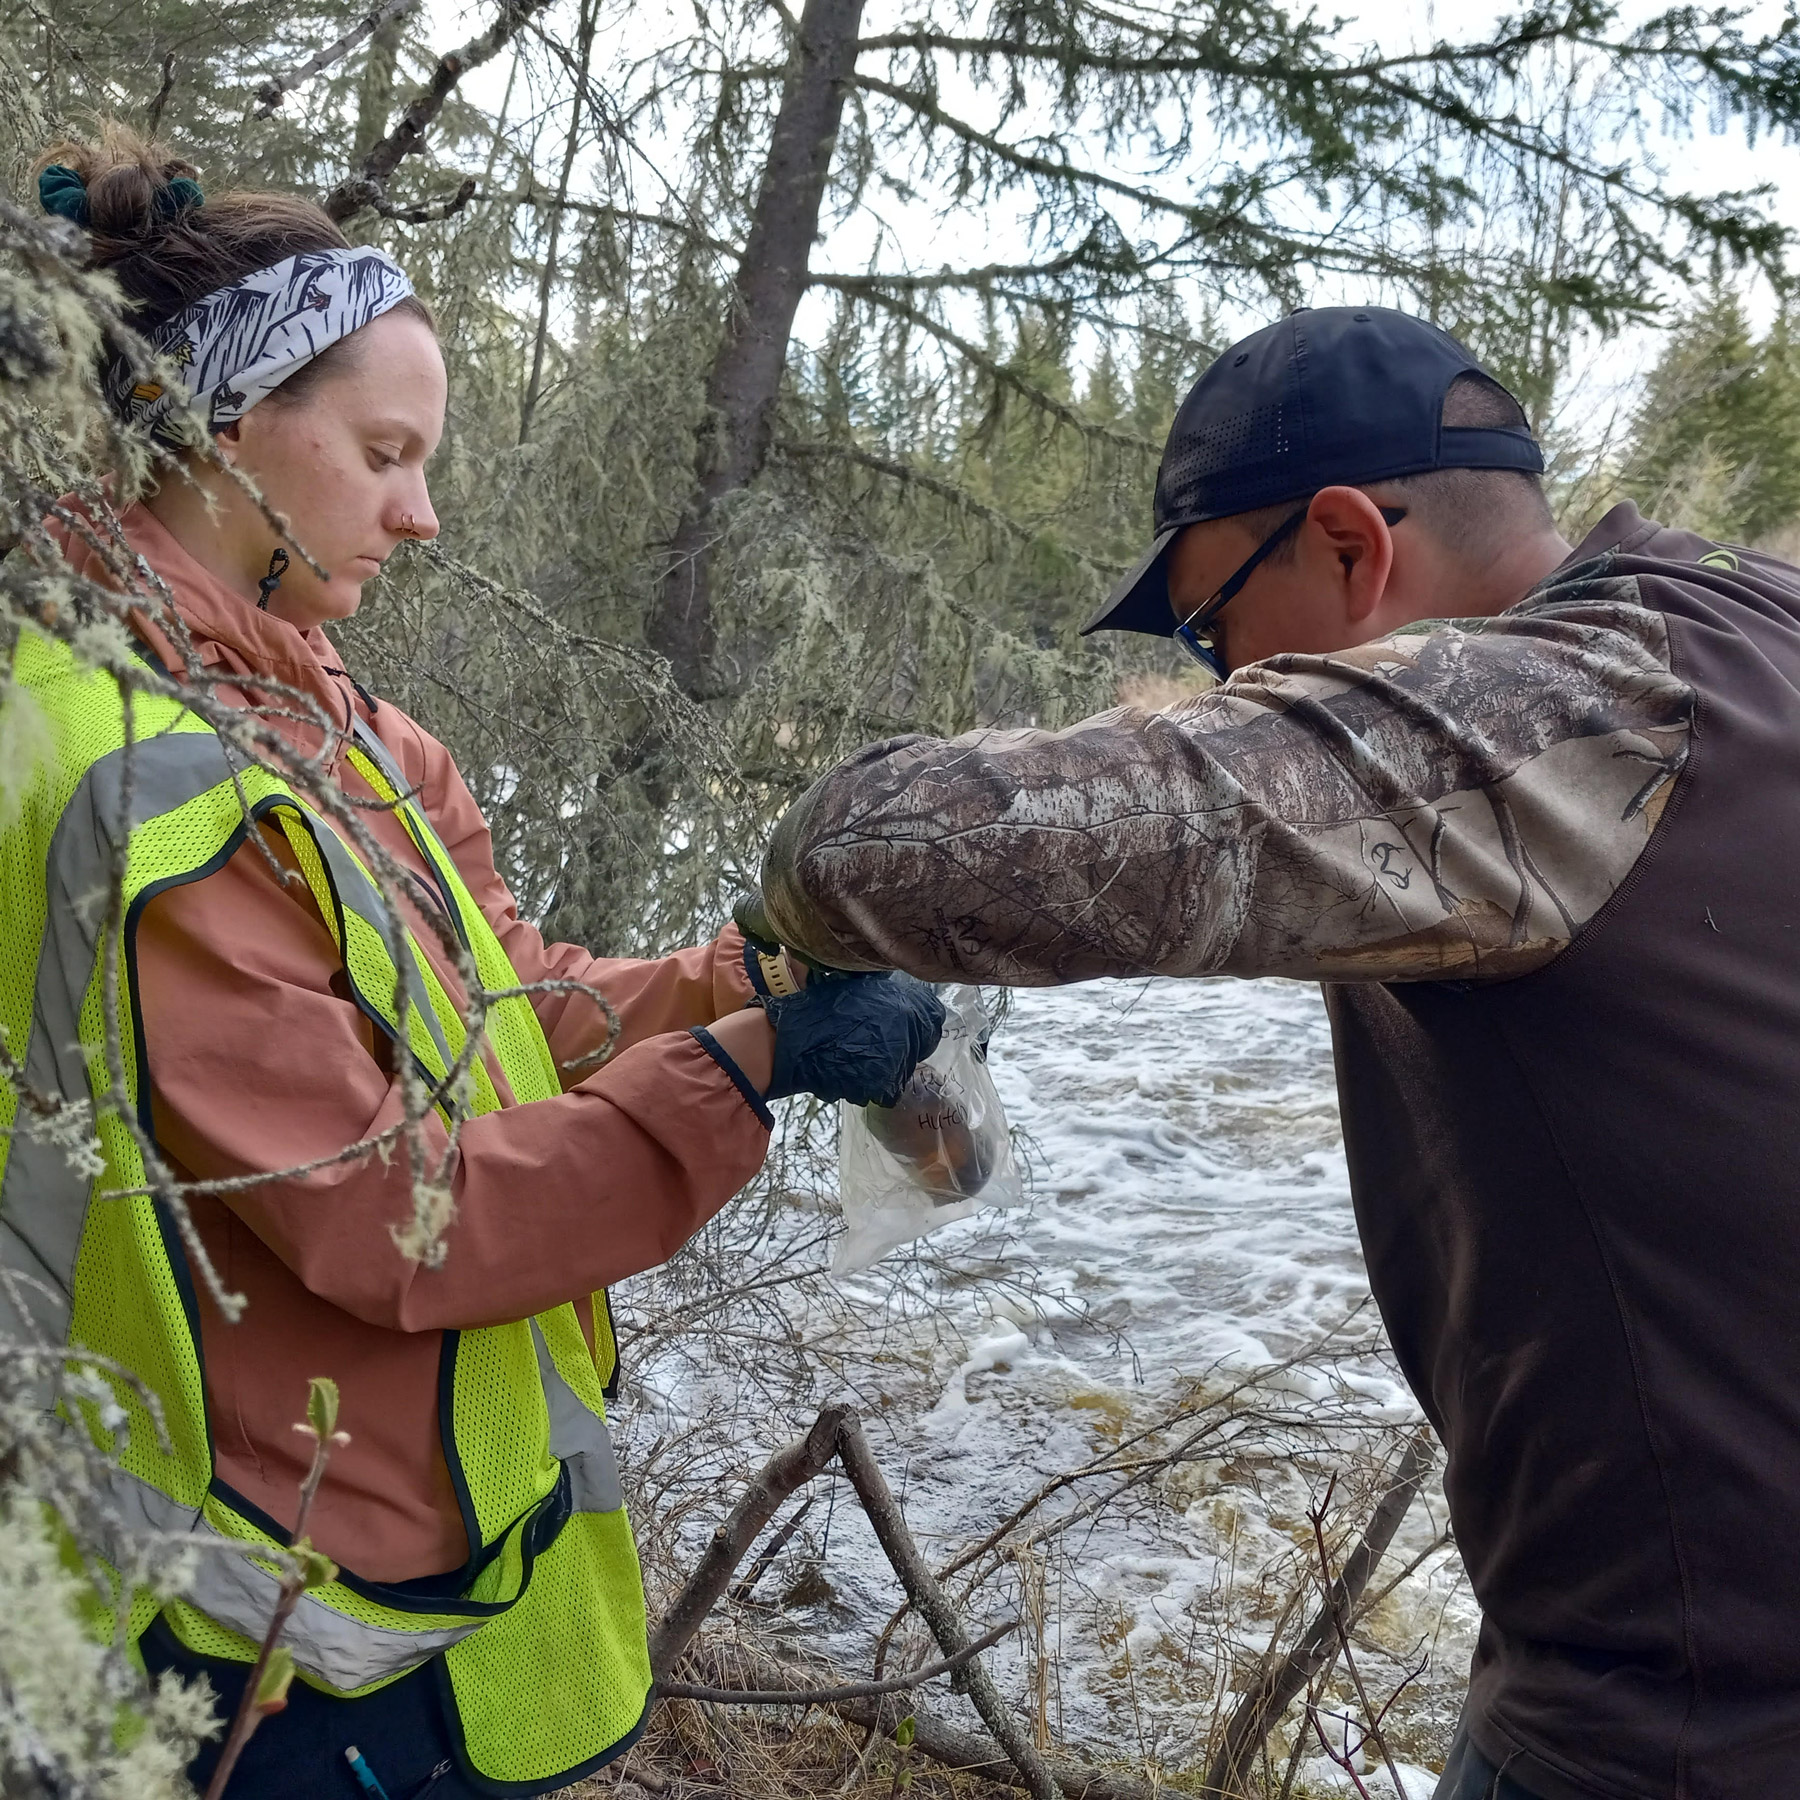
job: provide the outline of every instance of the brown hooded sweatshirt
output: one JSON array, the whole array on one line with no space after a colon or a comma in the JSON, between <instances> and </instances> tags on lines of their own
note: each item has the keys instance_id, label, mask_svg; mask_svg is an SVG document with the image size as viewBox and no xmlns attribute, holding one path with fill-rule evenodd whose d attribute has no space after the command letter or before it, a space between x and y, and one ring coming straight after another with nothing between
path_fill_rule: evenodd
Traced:
<instances>
[{"instance_id":1,"label":"brown hooded sweatshirt","mask_svg":"<svg viewBox=\"0 0 1800 1800\"><path fill-rule=\"evenodd\" d=\"M312 1513L311 1536L325 1552L368 1581L407 1581L460 1568L470 1547L438 1436L438 1379L445 1334L575 1302L591 1332L594 1291L665 1260L757 1172L768 1146L766 1116L689 1032L743 1006L750 995L738 933L653 961L597 959L575 945L547 944L519 912L494 863L488 826L446 748L390 703L363 700L327 637L262 613L199 565L141 505L124 516L129 544L166 584L222 699L260 712L304 752L325 755L347 795L374 799L342 751L353 714L368 723L396 759L524 984L559 978L590 984L619 1012L623 1032L611 1059L556 1098L524 1108L511 1102L463 1127L451 1179L456 1210L437 1269L403 1257L392 1234L413 1210L404 1159L369 1156L189 1204L223 1284L249 1302L234 1326L196 1282L216 1481L237 1502L290 1526L308 1445L294 1430L312 1375L338 1381L350 1444L334 1456ZM158 1145L183 1178L213 1181L311 1163L386 1128L402 1116L401 1092L386 1047L348 996L335 946L304 883L283 886L255 843L246 843L216 872L160 893L142 910L132 955ZM428 871L397 816L376 806L363 814L372 832L418 883L402 900L408 923L454 1001L464 990L423 909L436 904ZM557 991L532 1000L560 1066L603 1044L608 1021L587 995ZM259 680L301 690L333 721L331 738L265 690ZM182 662L162 631L139 615L139 635L170 669ZM64 543L72 566L106 581L97 557ZM283 836L265 831L263 844L291 867Z\"/></svg>"},{"instance_id":2,"label":"brown hooded sweatshirt","mask_svg":"<svg viewBox=\"0 0 1800 1800\"><path fill-rule=\"evenodd\" d=\"M1334 656L1280 655L1165 713L1119 710L1061 732L992 732L876 745L816 784L777 830L763 884L770 917L786 941L838 967L898 965L926 978L1042 983L1137 973L1313 976L1327 983L1351 1181L1371 1285L1408 1378L1448 1449L1446 1484L1458 1547L1485 1614L1466 1718L1484 1756L1541 1800L1786 1800L1800 1790L1800 1113L1800 569L1643 520L1628 504L1609 514L1565 564L1499 618L1434 620Z\"/></svg>"}]
</instances>

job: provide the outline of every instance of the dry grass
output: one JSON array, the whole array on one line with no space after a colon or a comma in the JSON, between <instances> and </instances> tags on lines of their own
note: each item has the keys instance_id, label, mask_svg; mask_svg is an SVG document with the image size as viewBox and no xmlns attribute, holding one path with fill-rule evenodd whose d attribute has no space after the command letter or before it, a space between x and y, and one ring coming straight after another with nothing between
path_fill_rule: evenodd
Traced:
<instances>
[{"instance_id":1,"label":"dry grass","mask_svg":"<svg viewBox=\"0 0 1800 1800\"><path fill-rule=\"evenodd\" d=\"M900 1792L929 1800L1016 1800L1017 1789L939 1766L913 1751L901 1751L887 1738L868 1743L869 1733L820 1710L797 1715L785 1709L727 1709L677 1701L658 1708L644 1737L620 1762L590 1781L566 1791L564 1800L643 1800L644 1794L665 1800L775 1800L782 1796L832 1796L847 1800L891 1800Z\"/></svg>"}]
</instances>

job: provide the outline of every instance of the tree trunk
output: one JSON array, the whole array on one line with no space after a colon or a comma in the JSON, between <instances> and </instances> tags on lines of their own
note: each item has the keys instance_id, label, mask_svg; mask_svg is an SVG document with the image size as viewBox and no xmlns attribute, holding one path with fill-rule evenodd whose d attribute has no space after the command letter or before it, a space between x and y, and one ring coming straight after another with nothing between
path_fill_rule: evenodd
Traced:
<instances>
[{"instance_id":1,"label":"tree trunk","mask_svg":"<svg viewBox=\"0 0 1800 1800\"><path fill-rule=\"evenodd\" d=\"M766 460L794 317L808 281L808 268L855 55L864 0L806 0L792 54L743 256L734 280L730 316L707 383L707 413L697 443L694 494L670 545L670 559L647 630L651 644L669 658L678 681L691 695L706 693L715 645L708 571L718 502L749 485Z\"/></svg>"}]
</instances>

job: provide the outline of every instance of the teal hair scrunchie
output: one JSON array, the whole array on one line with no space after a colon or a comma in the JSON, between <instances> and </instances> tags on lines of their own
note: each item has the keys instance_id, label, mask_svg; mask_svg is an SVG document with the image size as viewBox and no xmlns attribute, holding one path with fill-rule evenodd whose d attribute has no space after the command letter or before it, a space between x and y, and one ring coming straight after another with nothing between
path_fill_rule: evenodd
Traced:
<instances>
[{"instance_id":1,"label":"teal hair scrunchie","mask_svg":"<svg viewBox=\"0 0 1800 1800\"><path fill-rule=\"evenodd\" d=\"M206 201L200 183L187 176L177 176L172 179L157 193L155 203L157 214L172 218L182 212L202 207Z\"/></svg>"},{"instance_id":2,"label":"teal hair scrunchie","mask_svg":"<svg viewBox=\"0 0 1800 1800\"><path fill-rule=\"evenodd\" d=\"M65 218L84 229L90 224L90 215L86 186L75 171L64 165L51 165L43 170L39 177L38 188L40 204L45 213Z\"/></svg>"}]
</instances>

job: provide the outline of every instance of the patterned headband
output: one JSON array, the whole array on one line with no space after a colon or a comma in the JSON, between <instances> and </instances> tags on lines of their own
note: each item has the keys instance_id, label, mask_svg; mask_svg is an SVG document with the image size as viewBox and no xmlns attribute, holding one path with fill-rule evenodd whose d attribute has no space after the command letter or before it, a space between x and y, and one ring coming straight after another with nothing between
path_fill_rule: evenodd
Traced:
<instances>
[{"instance_id":1,"label":"patterned headband","mask_svg":"<svg viewBox=\"0 0 1800 1800\"><path fill-rule=\"evenodd\" d=\"M114 410L171 449L191 448L192 430L182 413L190 401L205 412L207 431L215 433L237 420L328 347L395 307L415 291L403 271L382 250L361 247L305 252L253 273L199 300L147 336L151 348L183 370L183 389L167 389L152 380L140 380L130 364L116 360L106 376L107 397Z\"/></svg>"}]
</instances>

